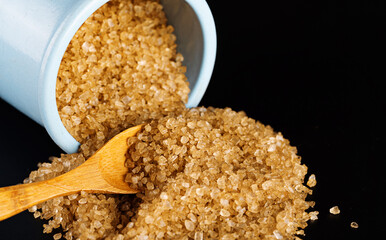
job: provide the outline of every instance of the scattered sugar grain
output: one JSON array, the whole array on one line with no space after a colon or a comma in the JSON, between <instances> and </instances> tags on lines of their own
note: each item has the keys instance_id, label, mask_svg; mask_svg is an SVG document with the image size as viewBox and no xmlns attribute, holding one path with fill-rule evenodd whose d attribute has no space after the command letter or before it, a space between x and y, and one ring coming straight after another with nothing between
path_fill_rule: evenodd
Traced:
<instances>
[{"instance_id":1,"label":"scattered sugar grain","mask_svg":"<svg viewBox=\"0 0 386 240\"><path fill-rule=\"evenodd\" d=\"M318 216L319 212L317 211L313 211L309 213L310 217L310 221L311 219L313 221L318 219Z\"/></svg>"},{"instance_id":2,"label":"scattered sugar grain","mask_svg":"<svg viewBox=\"0 0 386 240\"><path fill-rule=\"evenodd\" d=\"M164 200L167 200L168 199L168 195L164 192L163 191L160 195L160 198Z\"/></svg>"},{"instance_id":3,"label":"scattered sugar grain","mask_svg":"<svg viewBox=\"0 0 386 240\"><path fill-rule=\"evenodd\" d=\"M329 212L332 214L336 215L340 214L340 210L338 206L333 206L335 207L330 208Z\"/></svg>"},{"instance_id":4,"label":"scattered sugar grain","mask_svg":"<svg viewBox=\"0 0 386 240\"><path fill-rule=\"evenodd\" d=\"M278 230L274 230L276 231L273 231L273 233L275 237L275 238L281 240L279 239L283 239L283 237Z\"/></svg>"},{"instance_id":5,"label":"scattered sugar grain","mask_svg":"<svg viewBox=\"0 0 386 240\"><path fill-rule=\"evenodd\" d=\"M145 220L146 224L150 224L154 222L154 218L150 216L146 216Z\"/></svg>"},{"instance_id":6,"label":"scattered sugar grain","mask_svg":"<svg viewBox=\"0 0 386 240\"><path fill-rule=\"evenodd\" d=\"M315 187L317 182L316 179L316 178L315 174L311 174L309 177L308 181L307 182L307 186L310 187Z\"/></svg>"},{"instance_id":7,"label":"scattered sugar grain","mask_svg":"<svg viewBox=\"0 0 386 240\"><path fill-rule=\"evenodd\" d=\"M53 239L56 240L58 240L62 238L62 234L60 233L56 233L58 234L53 235Z\"/></svg>"},{"instance_id":8,"label":"scattered sugar grain","mask_svg":"<svg viewBox=\"0 0 386 240\"><path fill-rule=\"evenodd\" d=\"M201 232L195 232L194 236L194 240L203 240L204 238L203 237L203 233Z\"/></svg>"},{"instance_id":9,"label":"scattered sugar grain","mask_svg":"<svg viewBox=\"0 0 386 240\"><path fill-rule=\"evenodd\" d=\"M81 204L86 204L87 203L87 199L86 198L83 198L79 199L78 203Z\"/></svg>"},{"instance_id":10,"label":"scattered sugar grain","mask_svg":"<svg viewBox=\"0 0 386 240\"><path fill-rule=\"evenodd\" d=\"M350 227L355 229L359 228L359 224L356 222L351 222L350 225Z\"/></svg>"},{"instance_id":11,"label":"scattered sugar grain","mask_svg":"<svg viewBox=\"0 0 386 240\"><path fill-rule=\"evenodd\" d=\"M195 229L195 225L192 221L188 220L185 220L185 223L184 223L187 230L189 231L193 231Z\"/></svg>"},{"instance_id":12,"label":"scattered sugar grain","mask_svg":"<svg viewBox=\"0 0 386 240\"><path fill-rule=\"evenodd\" d=\"M226 209L221 209L220 211L220 215L224 217L229 217L230 215L229 211L225 210Z\"/></svg>"}]
</instances>

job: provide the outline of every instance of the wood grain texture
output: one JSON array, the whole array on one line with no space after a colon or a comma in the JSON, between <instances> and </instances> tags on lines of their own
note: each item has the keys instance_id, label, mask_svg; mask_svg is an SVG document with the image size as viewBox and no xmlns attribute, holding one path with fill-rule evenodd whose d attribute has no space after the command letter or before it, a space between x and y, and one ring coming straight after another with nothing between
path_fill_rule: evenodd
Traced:
<instances>
[{"instance_id":1,"label":"wood grain texture","mask_svg":"<svg viewBox=\"0 0 386 240\"><path fill-rule=\"evenodd\" d=\"M127 139L133 136L141 129L142 125L140 125L126 130L117 135L108 142L90 158L80 166L64 174L52 179L34 183L18 185L0 188L0 221L10 217L27 209L35 205L53 198L73 194L82 191L93 193L105 193L128 194L138 193L138 191L130 188L124 180L124 177L128 170L124 165L126 159L125 155L128 149L127 144Z\"/></svg>"}]
</instances>

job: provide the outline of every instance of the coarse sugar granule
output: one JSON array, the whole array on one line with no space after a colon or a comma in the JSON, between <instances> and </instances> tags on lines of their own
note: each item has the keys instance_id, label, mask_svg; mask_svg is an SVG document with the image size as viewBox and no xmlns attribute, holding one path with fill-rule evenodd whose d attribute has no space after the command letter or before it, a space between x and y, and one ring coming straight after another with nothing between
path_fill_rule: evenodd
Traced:
<instances>
[{"instance_id":1,"label":"coarse sugar granule","mask_svg":"<svg viewBox=\"0 0 386 240\"><path fill-rule=\"evenodd\" d=\"M311 174L309 177L308 182L307 180L307 185L308 187L312 187L316 186L316 182L317 183L315 174Z\"/></svg>"},{"instance_id":2,"label":"coarse sugar granule","mask_svg":"<svg viewBox=\"0 0 386 240\"><path fill-rule=\"evenodd\" d=\"M310 221L311 219L313 221L318 219L318 216L319 212L317 211L313 211L309 213L310 217Z\"/></svg>"},{"instance_id":3,"label":"coarse sugar granule","mask_svg":"<svg viewBox=\"0 0 386 240\"><path fill-rule=\"evenodd\" d=\"M58 234L53 235L53 239L56 240L58 240L62 238L62 234L60 233L56 233Z\"/></svg>"},{"instance_id":4,"label":"coarse sugar granule","mask_svg":"<svg viewBox=\"0 0 386 240\"><path fill-rule=\"evenodd\" d=\"M351 222L350 225L350 227L355 229L359 228L359 224L356 222Z\"/></svg>"},{"instance_id":5,"label":"coarse sugar granule","mask_svg":"<svg viewBox=\"0 0 386 240\"><path fill-rule=\"evenodd\" d=\"M330 209L329 211L330 213L335 215L340 214L340 210L338 206L335 206L331 208Z\"/></svg>"},{"instance_id":6,"label":"coarse sugar granule","mask_svg":"<svg viewBox=\"0 0 386 240\"><path fill-rule=\"evenodd\" d=\"M185 73L186 67L182 65L183 56L176 51L177 46L173 27L167 24L167 19L159 1L147 0L127 0L123 1L113 0L107 3L90 16L75 34L64 55L58 73L56 88L56 97L59 114L65 127L76 140L83 143L92 138L93 140L88 147L100 148L107 139L124 129L142 123L147 120L158 118L183 108L188 99L189 87Z\"/></svg>"}]
</instances>

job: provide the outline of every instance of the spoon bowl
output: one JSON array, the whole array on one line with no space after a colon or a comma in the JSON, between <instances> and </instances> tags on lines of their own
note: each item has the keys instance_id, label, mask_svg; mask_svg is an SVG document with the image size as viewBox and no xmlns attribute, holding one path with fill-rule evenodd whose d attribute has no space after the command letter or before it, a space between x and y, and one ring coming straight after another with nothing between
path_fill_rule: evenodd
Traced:
<instances>
[{"instance_id":1,"label":"spoon bowl","mask_svg":"<svg viewBox=\"0 0 386 240\"><path fill-rule=\"evenodd\" d=\"M10 217L40 203L56 197L68 195L84 191L91 193L128 194L134 194L139 190L131 189L124 180L128 170L125 166L126 155L128 148L127 139L134 136L142 128L142 124L123 131L109 141L92 156L86 161L78 167L66 173L55 178L39 182L18 185L0 188L0 221Z\"/></svg>"}]
</instances>

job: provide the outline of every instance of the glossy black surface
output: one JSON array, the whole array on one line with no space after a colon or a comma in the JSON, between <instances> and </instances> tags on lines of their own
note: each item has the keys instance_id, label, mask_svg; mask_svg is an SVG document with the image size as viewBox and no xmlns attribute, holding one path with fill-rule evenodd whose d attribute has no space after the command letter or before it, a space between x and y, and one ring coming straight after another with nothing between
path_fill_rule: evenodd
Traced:
<instances>
[{"instance_id":1,"label":"glossy black surface","mask_svg":"<svg viewBox=\"0 0 386 240\"><path fill-rule=\"evenodd\" d=\"M297 147L303 161L309 168L309 173L315 173L318 183L310 200L316 201L315 210L320 212L319 219L307 226L305 239L370 239L370 235L382 239L384 222L386 193L385 155L385 126L386 100L384 82L386 78L386 56L383 48L386 42L386 3L382 1L335 0L317 1L252 1L232 1L208 0L216 22L218 37L218 54L212 79L200 106L230 107L236 110L243 110L250 116L278 130ZM59 155L61 151L57 148L43 129L13 108L0 100L0 162L0 186L11 185L22 181L39 161L47 161L50 155ZM23 213L0 223L0 239L53 239L50 235L42 234L42 222L34 219L30 213ZM342 213L337 216L329 215L329 208L338 204ZM359 229L350 229L351 220L359 223Z\"/></svg>"}]
</instances>

